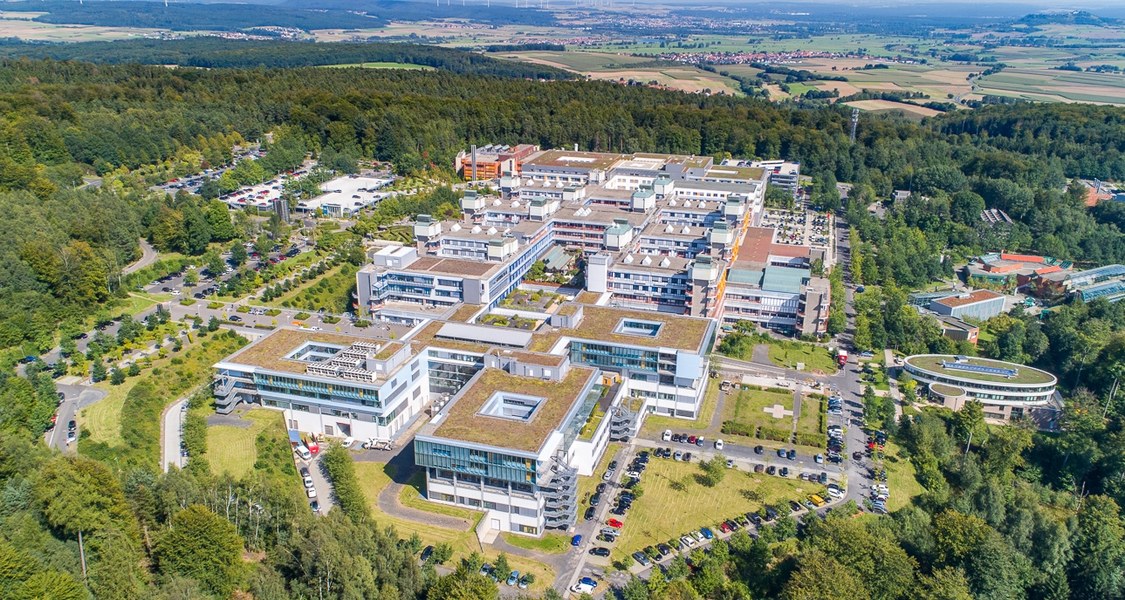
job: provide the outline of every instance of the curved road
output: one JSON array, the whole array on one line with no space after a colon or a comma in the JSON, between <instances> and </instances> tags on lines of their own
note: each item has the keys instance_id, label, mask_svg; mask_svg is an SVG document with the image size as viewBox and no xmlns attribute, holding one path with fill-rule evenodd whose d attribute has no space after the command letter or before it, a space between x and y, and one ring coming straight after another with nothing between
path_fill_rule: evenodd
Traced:
<instances>
[{"instance_id":1,"label":"curved road","mask_svg":"<svg viewBox=\"0 0 1125 600\"><path fill-rule=\"evenodd\" d=\"M154 263L158 257L158 253L144 238L140 238L139 241L142 252L142 256L138 260L122 269L122 274L128 274L137 271Z\"/></svg>"}]
</instances>

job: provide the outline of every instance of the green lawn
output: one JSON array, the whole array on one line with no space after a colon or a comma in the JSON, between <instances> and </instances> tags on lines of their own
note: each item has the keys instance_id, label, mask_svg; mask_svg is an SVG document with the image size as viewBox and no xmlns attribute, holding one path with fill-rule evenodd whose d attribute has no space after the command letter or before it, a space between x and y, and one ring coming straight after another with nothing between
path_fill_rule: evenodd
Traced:
<instances>
[{"instance_id":1,"label":"green lawn","mask_svg":"<svg viewBox=\"0 0 1125 600\"><path fill-rule=\"evenodd\" d=\"M634 503L632 509L625 518L621 536L614 545L612 558L616 560L648 545L667 541L704 526L714 526L719 520L758 510L765 504L776 503L799 498L824 490L822 486L794 479L786 479L738 470L728 470L721 483L710 489L697 481L696 476L702 473L698 463L687 463L669 460L653 460L646 472L642 482L643 494Z\"/></svg>"},{"instance_id":2,"label":"green lawn","mask_svg":"<svg viewBox=\"0 0 1125 600\"><path fill-rule=\"evenodd\" d=\"M243 414L243 419L253 423L248 429L229 425L210 426L207 430L207 459L210 464L212 472L216 474L229 473L234 479L241 479L254 470L255 463L258 459L257 437L261 432L273 429L276 435L285 436L283 414L275 410L261 408L250 410Z\"/></svg>"},{"instance_id":3,"label":"green lawn","mask_svg":"<svg viewBox=\"0 0 1125 600\"><path fill-rule=\"evenodd\" d=\"M817 345L788 341L775 341L769 344L769 359L776 365L787 368L796 369L798 363L803 363L806 371L821 371L825 373L832 374L837 371L836 361L828 349Z\"/></svg>"},{"instance_id":4,"label":"green lawn","mask_svg":"<svg viewBox=\"0 0 1125 600\"><path fill-rule=\"evenodd\" d=\"M649 435L662 432L666 429L683 430L702 430L710 427L711 420L716 408L720 391L718 379L710 379L699 415L695 420L688 420L674 417L659 415L650 415L645 418L645 422L642 427L642 435Z\"/></svg>"},{"instance_id":5,"label":"green lawn","mask_svg":"<svg viewBox=\"0 0 1125 600\"><path fill-rule=\"evenodd\" d=\"M914 466L894 442L889 441L885 447L884 464L887 471L887 483L890 493L887 503L887 511L893 511L906 506L917 496L925 491L916 478L916 471Z\"/></svg>"},{"instance_id":6,"label":"green lawn","mask_svg":"<svg viewBox=\"0 0 1125 600\"><path fill-rule=\"evenodd\" d=\"M139 378L129 378L122 384L114 387L107 382L101 382L94 386L107 392L106 397L82 410L79 419L83 431L88 432L89 440L96 442L103 442L114 447L122 443L120 427L122 408L128 392L139 382Z\"/></svg>"},{"instance_id":7,"label":"green lawn","mask_svg":"<svg viewBox=\"0 0 1125 600\"><path fill-rule=\"evenodd\" d=\"M356 473L370 506L376 524L381 527L390 526L394 527L398 535L404 538L409 538L416 533L425 545L433 545L447 543L452 547L454 555L447 565L455 566L459 560L473 552L480 552L490 562L496 559L498 552L489 547L482 548L473 529L482 513L474 513L474 519L466 525L464 529L451 529L390 516L380 511L377 502L378 493L387 486L391 480L382 463L366 462L354 462ZM530 591L542 593L553 583L555 576L553 569L546 564L518 556L508 555L507 559L512 568L524 573L532 572L537 580L530 587Z\"/></svg>"},{"instance_id":8,"label":"green lawn","mask_svg":"<svg viewBox=\"0 0 1125 600\"><path fill-rule=\"evenodd\" d=\"M740 389L736 392L729 395L724 405L723 422L732 421L750 430L762 426L792 431L793 421L792 415L787 415L776 419L771 413L767 413L766 409L779 404L783 406L785 410L793 411L793 392L781 389Z\"/></svg>"},{"instance_id":9,"label":"green lawn","mask_svg":"<svg viewBox=\"0 0 1125 600\"><path fill-rule=\"evenodd\" d=\"M517 547L547 554L560 554L566 552L570 547L570 536L560 533L548 533L540 538L536 538L508 533L505 533L501 535L505 541L510 544Z\"/></svg>"},{"instance_id":10,"label":"green lawn","mask_svg":"<svg viewBox=\"0 0 1125 600\"><path fill-rule=\"evenodd\" d=\"M827 408L826 401L818 395L806 394L802 397L801 410L797 420L796 429L797 433L817 434L822 433L820 429L821 418L821 414L826 412Z\"/></svg>"},{"instance_id":11,"label":"green lawn","mask_svg":"<svg viewBox=\"0 0 1125 600\"><path fill-rule=\"evenodd\" d=\"M399 494L400 503L408 507L437 514L459 518L474 522L479 518L480 512L428 501L424 496L425 485L424 474L420 471L416 471ZM383 472L389 477L393 477L393 467L386 465Z\"/></svg>"}]
</instances>

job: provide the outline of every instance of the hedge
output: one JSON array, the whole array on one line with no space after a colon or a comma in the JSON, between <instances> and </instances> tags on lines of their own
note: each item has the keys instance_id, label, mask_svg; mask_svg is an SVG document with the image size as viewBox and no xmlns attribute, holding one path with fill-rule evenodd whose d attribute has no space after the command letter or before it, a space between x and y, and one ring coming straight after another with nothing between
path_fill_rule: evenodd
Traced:
<instances>
[{"instance_id":1,"label":"hedge","mask_svg":"<svg viewBox=\"0 0 1125 600\"><path fill-rule=\"evenodd\" d=\"M755 437L755 427L746 425L735 421L728 421L730 420L722 422L721 432L728 435L739 435L749 437Z\"/></svg>"},{"instance_id":2,"label":"hedge","mask_svg":"<svg viewBox=\"0 0 1125 600\"><path fill-rule=\"evenodd\" d=\"M758 438L767 440L785 442L790 441L792 434L791 429L781 429L765 426L761 426L759 430Z\"/></svg>"},{"instance_id":3,"label":"hedge","mask_svg":"<svg viewBox=\"0 0 1125 600\"><path fill-rule=\"evenodd\" d=\"M797 433L796 436L796 443L802 445L817 447L825 447L827 444L827 436L823 434Z\"/></svg>"},{"instance_id":4,"label":"hedge","mask_svg":"<svg viewBox=\"0 0 1125 600\"><path fill-rule=\"evenodd\" d=\"M351 455L347 450L337 444L331 444L327 450L323 451L321 460L333 485L337 501L346 515L356 522L367 522L371 521L371 515L356 475Z\"/></svg>"}]
</instances>

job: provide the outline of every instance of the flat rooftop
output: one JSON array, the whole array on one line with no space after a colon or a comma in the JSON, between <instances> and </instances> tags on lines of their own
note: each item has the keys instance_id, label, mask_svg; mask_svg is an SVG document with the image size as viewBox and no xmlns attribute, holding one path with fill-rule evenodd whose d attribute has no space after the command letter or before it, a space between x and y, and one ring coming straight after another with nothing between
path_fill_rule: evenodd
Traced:
<instances>
[{"instance_id":1,"label":"flat rooftop","mask_svg":"<svg viewBox=\"0 0 1125 600\"><path fill-rule=\"evenodd\" d=\"M580 395L595 374L595 369L572 366L567 376L561 382L512 375L500 369L486 368L444 410L445 415L431 434L425 435L528 452L538 452L552 432L562 428L565 418L575 404L583 400ZM526 421L482 414L481 409L496 392L504 392L541 399L530 419Z\"/></svg>"},{"instance_id":2,"label":"flat rooftop","mask_svg":"<svg viewBox=\"0 0 1125 600\"><path fill-rule=\"evenodd\" d=\"M986 369L1013 369L1016 373L1012 378L1005 375L954 368L943 367L942 363L953 363L957 361L957 357L950 355L916 355L905 359L906 364L928 371L971 381L1022 384L1031 384L1052 385L1056 383L1056 378L1048 372L1028 366L996 360L973 357L964 358L960 363L973 367L980 367Z\"/></svg>"},{"instance_id":3,"label":"flat rooftop","mask_svg":"<svg viewBox=\"0 0 1125 600\"><path fill-rule=\"evenodd\" d=\"M547 332L535 335L529 347L533 351L548 352L561 337L569 337L627 345L656 348L662 347L696 352L700 350L710 329L711 319L684 316L660 312L587 305L582 307L583 316L577 328L555 328L541 327L540 331L546 328ZM637 335L629 333L616 333L621 320L626 318L640 321L655 322L661 325L655 335Z\"/></svg>"},{"instance_id":4,"label":"flat rooftop","mask_svg":"<svg viewBox=\"0 0 1125 600\"><path fill-rule=\"evenodd\" d=\"M773 242L774 236L774 229L770 227L752 227L747 227L739 248L736 263L742 268L760 268L768 265L770 255L808 258L810 249L808 246L792 244L778 244Z\"/></svg>"},{"instance_id":5,"label":"flat rooftop","mask_svg":"<svg viewBox=\"0 0 1125 600\"><path fill-rule=\"evenodd\" d=\"M968 294L951 296L936 300L933 302L952 308L956 308L1005 297L1003 295L987 290L976 290Z\"/></svg>"},{"instance_id":6,"label":"flat rooftop","mask_svg":"<svg viewBox=\"0 0 1125 600\"><path fill-rule=\"evenodd\" d=\"M459 259L425 256L419 258L407 267L399 270L416 271L422 271L440 274L446 274L458 276L471 276L482 277L501 265L501 263L492 263Z\"/></svg>"},{"instance_id":7,"label":"flat rooftop","mask_svg":"<svg viewBox=\"0 0 1125 600\"><path fill-rule=\"evenodd\" d=\"M252 366L275 371L304 374L310 362L285 358L307 342L316 342L343 347L347 347L356 342L364 342L380 344L384 346L375 356L381 359L389 358L390 354L382 356L388 348L393 346L395 352L402 347L401 343L369 338L364 338L333 333L312 331L292 328L280 328L221 361L223 363L234 363Z\"/></svg>"},{"instance_id":8,"label":"flat rooftop","mask_svg":"<svg viewBox=\"0 0 1125 600\"><path fill-rule=\"evenodd\" d=\"M735 179L749 181L759 181L766 170L756 167L746 167L721 165L713 167L706 172L705 177L719 179Z\"/></svg>"},{"instance_id":9,"label":"flat rooftop","mask_svg":"<svg viewBox=\"0 0 1125 600\"><path fill-rule=\"evenodd\" d=\"M525 171L534 166L583 168L593 170L607 170L620 160L628 157L618 154L563 150L559 149L542 151L529 157L522 162L522 167Z\"/></svg>"}]
</instances>

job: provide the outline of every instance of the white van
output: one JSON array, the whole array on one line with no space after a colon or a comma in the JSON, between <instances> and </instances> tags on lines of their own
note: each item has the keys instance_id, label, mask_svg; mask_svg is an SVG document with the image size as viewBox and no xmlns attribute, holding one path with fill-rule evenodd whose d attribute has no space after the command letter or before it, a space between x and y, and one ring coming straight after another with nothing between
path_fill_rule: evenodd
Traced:
<instances>
[{"instance_id":1,"label":"white van","mask_svg":"<svg viewBox=\"0 0 1125 600\"><path fill-rule=\"evenodd\" d=\"M664 431L662 436L662 440L666 442L671 440L672 436L672 433L670 429L668 429Z\"/></svg>"},{"instance_id":2,"label":"white van","mask_svg":"<svg viewBox=\"0 0 1125 600\"><path fill-rule=\"evenodd\" d=\"M311 459L311 454L307 447L302 444L298 444L298 445L294 447L294 451L298 457L303 460L307 461Z\"/></svg>"}]
</instances>

